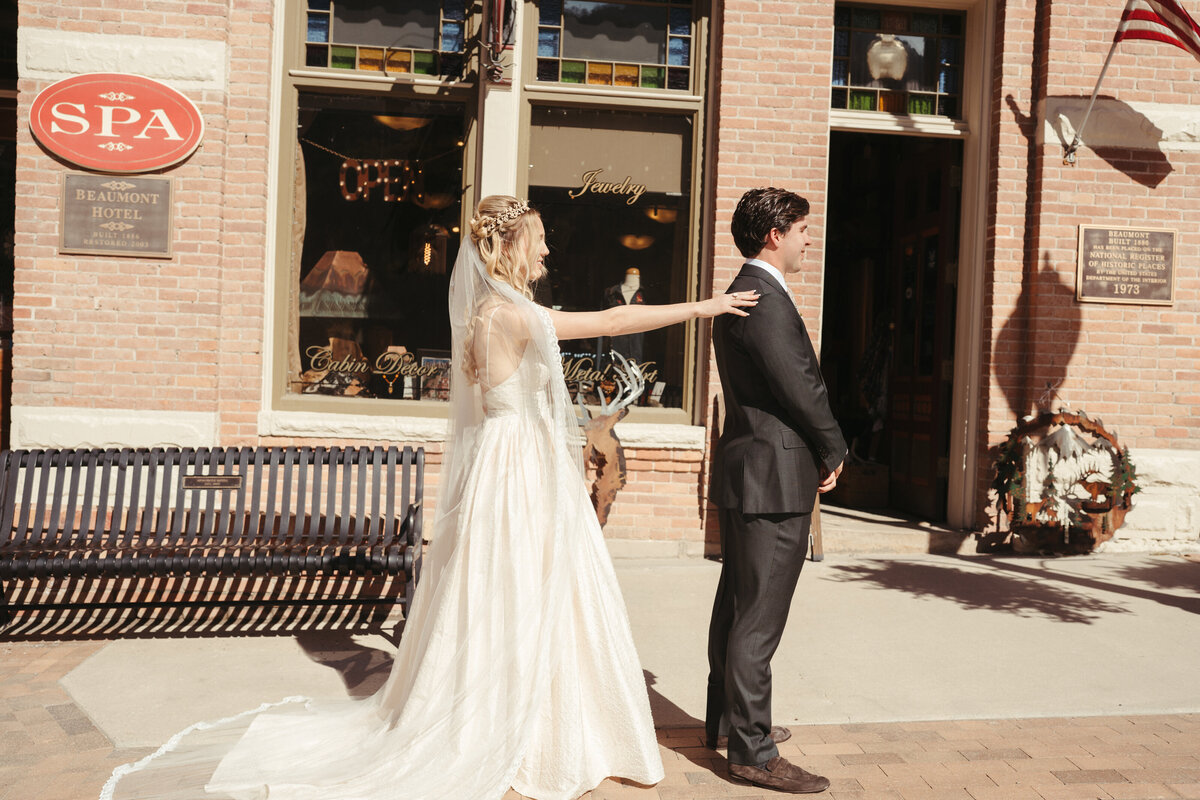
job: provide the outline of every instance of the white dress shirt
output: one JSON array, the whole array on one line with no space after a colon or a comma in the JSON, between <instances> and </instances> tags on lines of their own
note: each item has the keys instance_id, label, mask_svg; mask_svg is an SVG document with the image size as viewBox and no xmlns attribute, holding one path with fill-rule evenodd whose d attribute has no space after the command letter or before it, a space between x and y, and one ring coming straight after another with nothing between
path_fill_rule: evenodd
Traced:
<instances>
[{"instance_id":1,"label":"white dress shirt","mask_svg":"<svg viewBox=\"0 0 1200 800\"><path fill-rule=\"evenodd\" d=\"M791 301L795 304L795 299L783 276L776 267L764 261L754 258L750 258L744 263L756 266L768 272L777 284L787 295Z\"/></svg>"}]
</instances>

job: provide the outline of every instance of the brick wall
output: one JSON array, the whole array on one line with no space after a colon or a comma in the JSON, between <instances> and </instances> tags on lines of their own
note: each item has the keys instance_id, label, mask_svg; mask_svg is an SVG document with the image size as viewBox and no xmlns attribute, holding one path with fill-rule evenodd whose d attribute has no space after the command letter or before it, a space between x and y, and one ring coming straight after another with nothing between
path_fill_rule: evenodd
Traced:
<instances>
[{"instance_id":1,"label":"brick wall","mask_svg":"<svg viewBox=\"0 0 1200 800\"><path fill-rule=\"evenodd\" d=\"M816 339L820 330L828 138L829 60L832 49L833 2L759 2L731 0L724 3L724 17L717 32L718 72L710 101L718 107L712 132L714 160L710 177L714 184L715 218L708 230L713 254L710 289L722 293L739 271L742 261L728 228L737 201L749 189L773 185L805 196L811 204L810 231L814 242L805 255L808 268L790 282L810 334ZM704 419L712 422L721 416L720 382L710 353ZM708 542L716 542L716 516L711 506L707 507L705 523Z\"/></svg>"},{"instance_id":2,"label":"brick wall","mask_svg":"<svg viewBox=\"0 0 1200 800\"><path fill-rule=\"evenodd\" d=\"M997 150L993 185L986 333L993 345L984 359L991 384L980 426L986 428L986 445L995 445L1031 406L1081 408L1116 432L1122 444L1138 449L1200 448L1200 374L1197 341L1200 330L1200 280L1196 267L1200 244L1193 235L1200 203L1193 190L1200 175L1200 153L1151 140L1145 146L1080 148L1075 167L1063 165L1063 147L1042 110L1066 99L1089 98L1120 17L1121 6L1097 1L1003 3L997 23L997 80L993 97ZM1078 303L1074 297L1079 225L1177 229L1174 306ZM1189 54L1164 44L1125 41L1118 46L1100 93L1103 113L1126 113L1129 127L1139 128L1138 112L1127 105L1147 103L1187 105L1195 101L1196 63ZM987 486L990 457L981 458L980 486ZM1095 115L1084 133L1085 140L1097 133Z\"/></svg>"},{"instance_id":3,"label":"brick wall","mask_svg":"<svg viewBox=\"0 0 1200 800\"><path fill-rule=\"evenodd\" d=\"M272 2L268 0L236 0L229 5L229 86L223 111L227 125L219 267L221 272L220 383L218 402L220 441L251 443L257 439L257 414L264 400L262 377L265 297L272 284L267 279L274 266L266 262L268 185L267 152L270 129L269 100L273 90L270 80L270 48L265 44L272 40ZM203 10L215 6L199 5Z\"/></svg>"},{"instance_id":4,"label":"brick wall","mask_svg":"<svg viewBox=\"0 0 1200 800\"><path fill-rule=\"evenodd\" d=\"M21 188L16 217L14 304L13 405L22 406L220 412L222 443L243 443L255 440L254 420L260 403L266 230L266 181L271 3L173 4L116 1L63 4L41 1L20 3L19 22L23 35L32 30L225 42L228 80L223 90L184 90L203 115L207 131L199 148L187 161L162 173L174 178L174 256L169 259L58 255L61 174L73 168L48 155L33 139L25 123L18 126L17 182ZM35 94L53 81L24 78L19 83L19 119L26 120Z\"/></svg>"},{"instance_id":5,"label":"brick wall","mask_svg":"<svg viewBox=\"0 0 1200 800\"><path fill-rule=\"evenodd\" d=\"M604 530L607 537L614 539L641 539L657 541L699 541L703 506L700 496L703 455L700 451L626 448L625 452L627 469L627 484L617 496Z\"/></svg>"},{"instance_id":6,"label":"brick wall","mask_svg":"<svg viewBox=\"0 0 1200 800\"><path fill-rule=\"evenodd\" d=\"M1044 82L1044 69L1035 71L1039 64L1034 41L1038 3L1033 0L998 3L995 30L992 94L992 135L994 156L988 166L989 208L987 254L982 280L984 289L983 326L985 347L980 359L983 375L974 385L987 386L987 394L980 398L977 446L980 452L977 482L979 524L986 519L986 488L992 476L988 446L1003 439L1015 423L1016 415L1028 411L1028 379L1025 354L1028 320L1027 304L1022 301L1023 278L1028 252L1033 252L1030 196L1027 188L1034 180L1035 161L1030 141L1036 134L1036 109L1039 83Z\"/></svg>"}]
</instances>

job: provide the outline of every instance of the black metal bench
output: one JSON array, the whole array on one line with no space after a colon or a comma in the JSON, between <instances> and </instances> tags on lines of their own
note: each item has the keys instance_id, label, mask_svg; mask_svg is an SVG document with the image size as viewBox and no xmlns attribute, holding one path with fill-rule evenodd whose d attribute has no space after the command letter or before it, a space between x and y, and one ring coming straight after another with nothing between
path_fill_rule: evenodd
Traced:
<instances>
[{"instance_id":1,"label":"black metal bench","mask_svg":"<svg viewBox=\"0 0 1200 800\"><path fill-rule=\"evenodd\" d=\"M70 576L219 575L290 575L306 573L347 573L367 575L403 575L405 612L420 573L424 452L418 448L243 447L80 450L20 450L0 452L0 580Z\"/></svg>"}]
</instances>

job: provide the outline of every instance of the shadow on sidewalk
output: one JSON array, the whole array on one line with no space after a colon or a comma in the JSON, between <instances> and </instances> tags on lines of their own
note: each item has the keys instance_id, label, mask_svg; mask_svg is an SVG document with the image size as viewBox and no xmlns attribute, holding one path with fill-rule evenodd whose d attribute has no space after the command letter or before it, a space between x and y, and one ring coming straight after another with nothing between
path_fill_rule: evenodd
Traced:
<instances>
[{"instance_id":1,"label":"shadow on sidewalk","mask_svg":"<svg viewBox=\"0 0 1200 800\"><path fill-rule=\"evenodd\" d=\"M657 677L648 670L643 670L653 718L655 722L658 743L694 765L698 770L692 771L685 768L685 774L691 784L710 783L723 783L728 776L727 761L719 752L708 749L704 743L705 737L704 722L692 716L655 689Z\"/></svg>"},{"instance_id":2,"label":"shadow on sidewalk","mask_svg":"<svg viewBox=\"0 0 1200 800\"><path fill-rule=\"evenodd\" d=\"M295 638L308 657L314 662L330 668L339 673L349 694L356 698L364 698L373 694L383 686L391 671L394 660L394 646L386 651L355 642L351 632L342 630L301 631ZM398 643L398 637L394 642L389 638L393 645Z\"/></svg>"},{"instance_id":3,"label":"shadow on sidewalk","mask_svg":"<svg viewBox=\"0 0 1200 800\"><path fill-rule=\"evenodd\" d=\"M245 636L288 636L303 632L333 630L347 634L382 634L392 640L399 613L396 599L385 586L372 585L362 579L343 576L309 576L291 579L189 576L135 578L82 576L56 579L6 582L0 614L0 641L62 641L125 638L163 638Z\"/></svg>"},{"instance_id":4,"label":"shadow on sidewalk","mask_svg":"<svg viewBox=\"0 0 1200 800\"><path fill-rule=\"evenodd\" d=\"M1103 580L1047 570L1007 561L990 562L990 566L1040 579L1073 584L1090 589L1146 600L1177 608L1188 613L1200 614L1200 567L1194 563L1180 560L1138 565L1126 565L1121 569L1124 580L1156 583L1162 590L1183 589L1193 591L1197 596L1189 597L1151 589L1124 585Z\"/></svg>"},{"instance_id":5,"label":"shadow on sidewalk","mask_svg":"<svg viewBox=\"0 0 1200 800\"><path fill-rule=\"evenodd\" d=\"M1122 576L1127 580L1155 585L1163 591L1182 590L1200 596L1200 562L1181 559L1177 562L1167 561L1144 565L1128 565L1122 569Z\"/></svg>"},{"instance_id":6,"label":"shadow on sidewalk","mask_svg":"<svg viewBox=\"0 0 1200 800\"><path fill-rule=\"evenodd\" d=\"M1070 623L1090 624L1107 614L1131 613L1127 607L1098 599L1092 594L1085 594L1051 585L1047 581L1072 581L1057 573L1046 573L997 561L972 558L967 561L946 556L946 562L937 564L909 562L894 559L831 566L829 579L873 584L879 588L906 592L917 597L936 597L951 601L966 609L984 609L1028 617L1047 617ZM999 574L998 570L1019 571L1030 577ZM967 563L995 570L965 569L959 563ZM1101 584L1106 591L1119 591L1123 588ZM1074 581L1090 587L1092 582Z\"/></svg>"}]
</instances>

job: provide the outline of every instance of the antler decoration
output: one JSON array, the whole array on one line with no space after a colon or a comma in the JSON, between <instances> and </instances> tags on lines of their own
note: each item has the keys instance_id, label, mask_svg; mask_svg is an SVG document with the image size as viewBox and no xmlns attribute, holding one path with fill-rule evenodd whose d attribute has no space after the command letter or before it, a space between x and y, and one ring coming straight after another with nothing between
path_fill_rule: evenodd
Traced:
<instances>
[{"instance_id":1,"label":"antler decoration","mask_svg":"<svg viewBox=\"0 0 1200 800\"><path fill-rule=\"evenodd\" d=\"M591 497L601 526L605 525L616 495L626 484L626 465L623 447L615 431L615 424L628 413L628 409L644 392L645 380L640 367L617 352L610 353L619 364L612 367L610 375L618 390L609 401L598 382L596 389L600 411L593 417L584 405L582 392L577 398L586 439L583 456L585 463L595 466L596 476L592 486Z\"/></svg>"}]
</instances>

